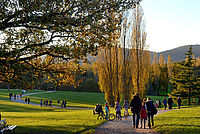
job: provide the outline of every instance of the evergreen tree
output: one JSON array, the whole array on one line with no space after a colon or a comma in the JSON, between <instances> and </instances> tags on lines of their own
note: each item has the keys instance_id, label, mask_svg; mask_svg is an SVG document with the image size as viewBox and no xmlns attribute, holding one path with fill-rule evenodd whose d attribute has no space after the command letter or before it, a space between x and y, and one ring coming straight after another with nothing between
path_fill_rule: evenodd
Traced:
<instances>
[{"instance_id":1,"label":"evergreen tree","mask_svg":"<svg viewBox=\"0 0 200 134\"><path fill-rule=\"evenodd\" d=\"M191 102L190 101L191 97L194 97L198 95L200 90L199 85L199 74L197 70L198 69L195 69L194 63L195 63L193 58L192 57L192 46L191 46L185 55L186 55L186 60L183 62L178 63L177 66L176 66L179 71L180 72L176 75L172 76L171 81L171 83L175 84L176 89L174 89L171 93L172 96L176 96L187 97L188 99L188 104L189 106Z\"/></svg>"}]
</instances>

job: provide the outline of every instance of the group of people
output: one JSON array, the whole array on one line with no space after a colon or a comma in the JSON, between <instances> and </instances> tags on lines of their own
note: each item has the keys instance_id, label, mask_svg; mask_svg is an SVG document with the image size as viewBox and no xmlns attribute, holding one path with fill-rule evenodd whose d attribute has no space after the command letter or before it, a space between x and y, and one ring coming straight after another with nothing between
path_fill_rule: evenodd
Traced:
<instances>
[{"instance_id":1,"label":"group of people","mask_svg":"<svg viewBox=\"0 0 200 134\"><path fill-rule=\"evenodd\" d=\"M9 94L9 99L11 100L13 96L16 101L17 96L18 97L22 98L20 97L22 97L22 93L21 92L18 96L16 93L14 95L11 91Z\"/></svg>"},{"instance_id":2,"label":"group of people","mask_svg":"<svg viewBox=\"0 0 200 134\"><path fill-rule=\"evenodd\" d=\"M51 98L48 102L48 99L44 99L43 101L41 98L40 103L41 108L42 106L46 107L44 106L49 107L47 106L51 107L52 106L52 102Z\"/></svg>"},{"instance_id":3,"label":"group of people","mask_svg":"<svg viewBox=\"0 0 200 134\"><path fill-rule=\"evenodd\" d=\"M154 126L154 118L153 120L154 115L158 112L157 111L153 103L153 99L152 101L151 98L143 99L143 101L141 101L140 97L139 99L139 94L136 94L131 101L130 105L132 113L133 113L133 124L132 124L134 128L138 128L139 124L139 120L141 119L141 127L142 129L142 124L144 124L144 130L145 128L145 121L148 120L148 127L151 128L151 126Z\"/></svg>"},{"instance_id":4,"label":"group of people","mask_svg":"<svg viewBox=\"0 0 200 134\"><path fill-rule=\"evenodd\" d=\"M25 97L25 102L26 104L30 104L30 97L26 98L28 97Z\"/></svg>"},{"instance_id":5,"label":"group of people","mask_svg":"<svg viewBox=\"0 0 200 134\"><path fill-rule=\"evenodd\" d=\"M144 124L144 128L145 128L145 124L147 119L148 119L148 127L151 128L151 126L154 126L154 120L153 118L155 114L157 113L157 109L156 108L153 103L153 99L152 101L151 98L144 99L143 102L141 100L138 94L137 94L133 96L133 100L132 98L130 105L127 100L125 100L122 107L120 105L117 101L115 104L116 119L118 120L122 120L121 117L121 112L123 107L124 109L124 115L126 120L128 115L129 115L128 110L130 107L133 114L133 120L132 124L134 128L138 128L139 124L139 119L141 122L141 127L142 129L142 124ZM104 114L102 106L99 104L97 104L95 110L98 114ZM108 119L108 114L110 110L109 109L108 103L106 101L105 106L106 119ZM156 109L156 113L155 111L155 108Z\"/></svg>"},{"instance_id":6,"label":"group of people","mask_svg":"<svg viewBox=\"0 0 200 134\"><path fill-rule=\"evenodd\" d=\"M48 102L48 99L44 99L43 101L41 98L40 103L41 108L42 106L46 106L47 108L47 106L52 107L52 102L51 98ZM62 100L61 104L60 105L60 100L58 99L57 101L58 107L61 106L61 108L66 108L66 103L67 105L66 100Z\"/></svg>"}]
</instances>

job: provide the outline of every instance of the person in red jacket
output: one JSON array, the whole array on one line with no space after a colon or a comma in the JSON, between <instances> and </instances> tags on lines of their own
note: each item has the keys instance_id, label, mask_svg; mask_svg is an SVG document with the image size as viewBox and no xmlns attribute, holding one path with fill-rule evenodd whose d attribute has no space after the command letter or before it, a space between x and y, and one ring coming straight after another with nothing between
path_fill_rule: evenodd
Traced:
<instances>
[{"instance_id":1,"label":"person in red jacket","mask_svg":"<svg viewBox=\"0 0 200 134\"><path fill-rule=\"evenodd\" d=\"M145 128L145 122L147 118L147 114L145 106L145 105L144 101L142 104L141 113L140 112L141 116L141 129L142 127L142 123L144 119L144 130Z\"/></svg>"}]
</instances>

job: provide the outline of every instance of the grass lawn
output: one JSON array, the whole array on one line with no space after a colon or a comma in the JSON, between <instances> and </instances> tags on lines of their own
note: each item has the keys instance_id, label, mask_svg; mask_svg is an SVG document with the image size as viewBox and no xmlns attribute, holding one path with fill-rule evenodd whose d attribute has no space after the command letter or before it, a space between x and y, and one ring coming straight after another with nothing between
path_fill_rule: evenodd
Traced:
<instances>
[{"instance_id":1,"label":"grass lawn","mask_svg":"<svg viewBox=\"0 0 200 134\"><path fill-rule=\"evenodd\" d=\"M0 90L0 106L2 119L6 119L7 123L10 125L18 125L17 130L16 128L16 133L22 134L23 133L78 133L83 132L89 130L91 131L98 126L104 122L105 121L101 121L97 120L97 116L93 116L91 110L71 110L59 109L44 107L35 106L31 105L12 102L8 99L8 93L6 92L1 92Z\"/></svg>"},{"instance_id":2,"label":"grass lawn","mask_svg":"<svg viewBox=\"0 0 200 134\"><path fill-rule=\"evenodd\" d=\"M162 114L157 115L155 119L155 129L160 132L162 132L168 134L200 134L200 107L192 107L190 108L186 108L175 110L170 111Z\"/></svg>"},{"instance_id":3,"label":"grass lawn","mask_svg":"<svg viewBox=\"0 0 200 134\"><path fill-rule=\"evenodd\" d=\"M104 95L103 93L99 93L81 92L63 91L57 91L53 93L38 94L32 95L30 96L32 104L33 103L39 103L41 99L46 99L50 100L50 98L53 102L54 103L52 104L57 106L57 100L59 99L61 104L61 102L64 98L67 102L67 106L70 107L81 107L90 108L94 108L94 106L98 103L104 105L105 102Z\"/></svg>"}]
</instances>

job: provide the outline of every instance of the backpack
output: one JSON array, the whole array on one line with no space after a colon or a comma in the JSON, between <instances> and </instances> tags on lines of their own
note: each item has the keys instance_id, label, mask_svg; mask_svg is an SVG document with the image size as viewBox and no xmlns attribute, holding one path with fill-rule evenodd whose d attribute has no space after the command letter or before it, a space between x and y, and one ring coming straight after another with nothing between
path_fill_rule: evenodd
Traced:
<instances>
[{"instance_id":1,"label":"backpack","mask_svg":"<svg viewBox=\"0 0 200 134\"><path fill-rule=\"evenodd\" d=\"M152 111L151 111L153 115L156 115L158 111L157 110L155 106L153 104L152 109Z\"/></svg>"}]
</instances>

